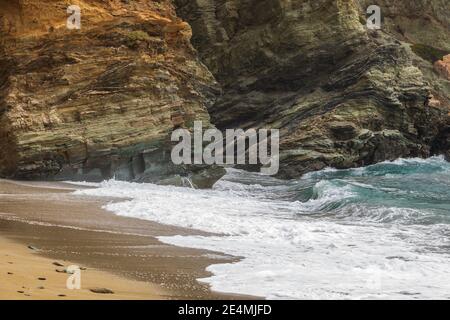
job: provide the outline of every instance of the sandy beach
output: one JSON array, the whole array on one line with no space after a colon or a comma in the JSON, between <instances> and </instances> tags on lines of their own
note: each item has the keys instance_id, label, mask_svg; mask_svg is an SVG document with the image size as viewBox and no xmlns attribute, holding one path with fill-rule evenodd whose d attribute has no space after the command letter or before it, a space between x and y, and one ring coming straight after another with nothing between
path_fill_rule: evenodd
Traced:
<instances>
[{"instance_id":1,"label":"sandy beach","mask_svg":"<svg viewBox=\"0 0 450 320\"><path fill-rule=\"evenodd\" d=\"M204 268L213 263L233 262L235 258L221 254L193 249L175 247L161 243L154 237L179 234L193 234L191 230L162 225L152 222L116 216L100 208L107 201L115 201L115 199L100 199L92 197L82 197L71 194L76 187L71 184L39 182L19 182L0 179L0 282L2 287L0 291L0 299L236 299L240 297L212 292L208 286L200 283L196 279L209 276ZM65 273L65 268L71 265L81 266L81 290L67 290L66 282L70 274ZM98 288L110 290L114 293L96 293Z\"/></svg>"},{"instance_id":2,"label":"sandy beach","mask_svg":"<svg viewBox=\"0 0 450 320\"><path fill-rule=\"evenodd\" d=\"M55 270L65 270L64 266L76 265L66 260L61 262L42 257L37 253L26 247L2 237L0 241L0 280L1 286L0 299L5 300L53 300L60 299L83 300L96 299L100 300L109 299L131 300L154 299L160 299L167 295L165 291L157 286L148 283L126 279L107 272L82 267L82 286L80 290L69 290L66 285L69 274ZM94 293L100 289L109 289L112 293Z\"/></svg>"}]
</instances>

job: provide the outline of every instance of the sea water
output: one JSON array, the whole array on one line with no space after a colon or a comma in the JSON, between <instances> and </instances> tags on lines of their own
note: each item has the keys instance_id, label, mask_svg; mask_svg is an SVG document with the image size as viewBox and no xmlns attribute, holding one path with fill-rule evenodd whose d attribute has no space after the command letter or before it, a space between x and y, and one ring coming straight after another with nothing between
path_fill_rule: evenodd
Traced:
<instances>
[{"instance_id":1,"label":"sea water","mask_svg":"<svg viewBox=\"0 0 450 320\"><path fill-rule=\"evenodd\" d=\"M95 189L78 190L77 194L101 196L126 197L132 200L107 204L106 209L118 215L211 232L215 236L176 236L158 238L163 242L180 246L212 250L240 257L240 262L211 265L208 269L213 275L200 281L210 284L214 291L253 295L273 299L449 299L450 295L450 164L440 156L427 159L405 159L382 163L363 168L344 170L327 169L306 175L299 179L284 181L253 173L229 169L226 176L217 183L212 190L204 190L113 181L104 181Z\"/></svg>"}]
</instances>

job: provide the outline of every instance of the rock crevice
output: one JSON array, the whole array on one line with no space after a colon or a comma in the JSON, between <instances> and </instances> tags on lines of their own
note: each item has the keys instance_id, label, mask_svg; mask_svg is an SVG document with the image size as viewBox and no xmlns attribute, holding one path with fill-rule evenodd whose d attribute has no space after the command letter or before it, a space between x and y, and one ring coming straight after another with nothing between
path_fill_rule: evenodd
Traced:
<instances>
[{"instance_id":1,"label":"rock crevice","mask_svg":"<svg viewBox=\"0 0 450 320\"><path fill-rule=\"evenodd\" d=\"M448 149L437 147L436 140L445 135L450 106L448 81L437 75L433 68L434 61L427 61L417 51L417 45L425 46L426 55L449 51L449 1L381 1L383 28L377 31L367 29L365 13L368 6L367 1L347 0L268 0L264 1L250 0L176 0L178 14L190 23L193 29L192 41L202 59L222 86L224 92L209 109L214 124L223 129L237 127L249 128L268 127L281 129L281 168L279 176L285 178L297 177L308 171L321 169L328 166L346 168L365 165L401 157L427 157L435 153L446 153ZM437 48L428 49L427 33L440 40L433 43ZM419 27L420 21L430 20L424 29Z\"/></svg>"},{"instance_id":2,"label":"rock crevice","mask_svg":"<svg viewBox=\"0 0 450 320\"><path fill-rule=\"evenodd\" d=\"M219 128L280 128L280 178L291 178L326 167L349 168L402 157L422 157L449 152L450 81L448 75L448 57L450 53L449 2L445 0L419 0L379 1L383 15L382 30L368 30L365 24L368 0L238 0L76 1L82 10L82 30L67 30L66 25L68 2L61 0L0 0L0 176L25 179L67 179L100 180L114 177L127 180L182 184L187 176L199 186L207 187L223 175L223 169L209 167L174 166L170 160L170 136L175 128L192 128L194 121L201 120L204 127L215 125Z\"/></svg>"}]
</instances>

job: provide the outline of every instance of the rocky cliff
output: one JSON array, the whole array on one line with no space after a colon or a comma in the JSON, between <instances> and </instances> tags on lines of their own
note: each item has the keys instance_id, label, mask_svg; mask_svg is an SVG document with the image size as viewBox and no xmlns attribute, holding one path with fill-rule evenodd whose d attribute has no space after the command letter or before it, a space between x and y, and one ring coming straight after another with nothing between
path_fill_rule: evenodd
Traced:
<instances>
[{"instance_id":1,"label":"rocky cliff","mask_svg":"<svg viewBox=\"0 0 450 320\"><path fill-rule=\"evenodd\" d=\"M218 88L213 77L204 65L200 63L190 43L191 27L178 18L170 1L126 1L0 0L0 176L24 179L75 179L98 180L114 177L125 180L174 182L177 175L190 175L198 186L208 187L224 173L221 169L205 171L202 167L175 167L170 162L170 135L174 128L191 127L194 120L201 120L209 124L208 108L214 101ZM81 30L66 29L67 7L74 4L81 8Z\"/></svg>"},{"instance_id":2,"label":"rocky cliff","mask_svg":"<svg viewBox=\"0 0 450 320\"><path fill-rule=\"evenodd\" d=\"M383 12L382 30L368 30L366 26L366 8L374 1L335 0L176 0L179 15L190 23L193 29L193 42L201 57L223 88L223 93L209 109L213 121L219 128L240 127L269 127L281 129L281 177L295 177L309 171L331 166L341 168L360 166L400 157L425 156L449 152L449 136L450 82L433 65L450 51L450 2L446 0L419 0L377 1Z\"/></svg>"},{"instance_id":3,"label":"rocky cliff","mask_svg":"<svg viewBox=\"0 0 450 320\"><path fill-rule=\"evenodd\" d=\"M450 88L448 55L450 51L450 3L446 0L420 0L376 1L383 11L382 30L368 30L366 26L366 8L373 1L359 0L109 0L72 1L56 0L0 0L0 176L27 179L76 179L99 180L112 177L129 180L181 184L187 174L199 186L208 187L224 173L217 168L174 166L170 160L170 134L177 127L191 128L194 120L210 121L220 128L281 128L281 177L290 178L329 166L346 168L365 165L389 159L447 153L450 157ZM67 7L74 4L82 8L82 30L66 29Z\"/></svg>"}]
</instances>

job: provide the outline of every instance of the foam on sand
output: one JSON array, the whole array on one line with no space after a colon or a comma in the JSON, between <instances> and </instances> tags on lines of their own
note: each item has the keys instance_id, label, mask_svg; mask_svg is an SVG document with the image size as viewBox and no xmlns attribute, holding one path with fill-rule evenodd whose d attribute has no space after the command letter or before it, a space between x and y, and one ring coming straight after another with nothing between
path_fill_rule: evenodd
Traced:
<instances>
[{"instance_id":1,"label":"foam on sand","mask_svg":"<svg viewBox=\"0 0 450 320\"><path fill-rule=\"evenodd\" d=\"M425 299L450 297L450 257L449 253L450 225L449 205L450 167L441 157L427 160L399 160L393 163L384 163L363 169L345 170L325 170L294 181L282 181L236 170L229 170L227 176L216 184L213 190L202 190L112 181L103 182L97 189L79 190L77 194L103 196L125 197L133 200L107 204L106 209L119 215L155 221L160 223L196 229L219 234L215 236L188 236L160 237L162 241L175 245L212 250L242 257L238 263L213 265L208 268L214 276L200 280L210 284L216 291L262 296L272 299L361 299L374 298ZM422 189L415 193L420 188L411 186L412 181L422 181ZM430 190L431 186L439 186L440 194ZM427 189L432 196L424 206Z\"/></svg>"}]
</instances>

